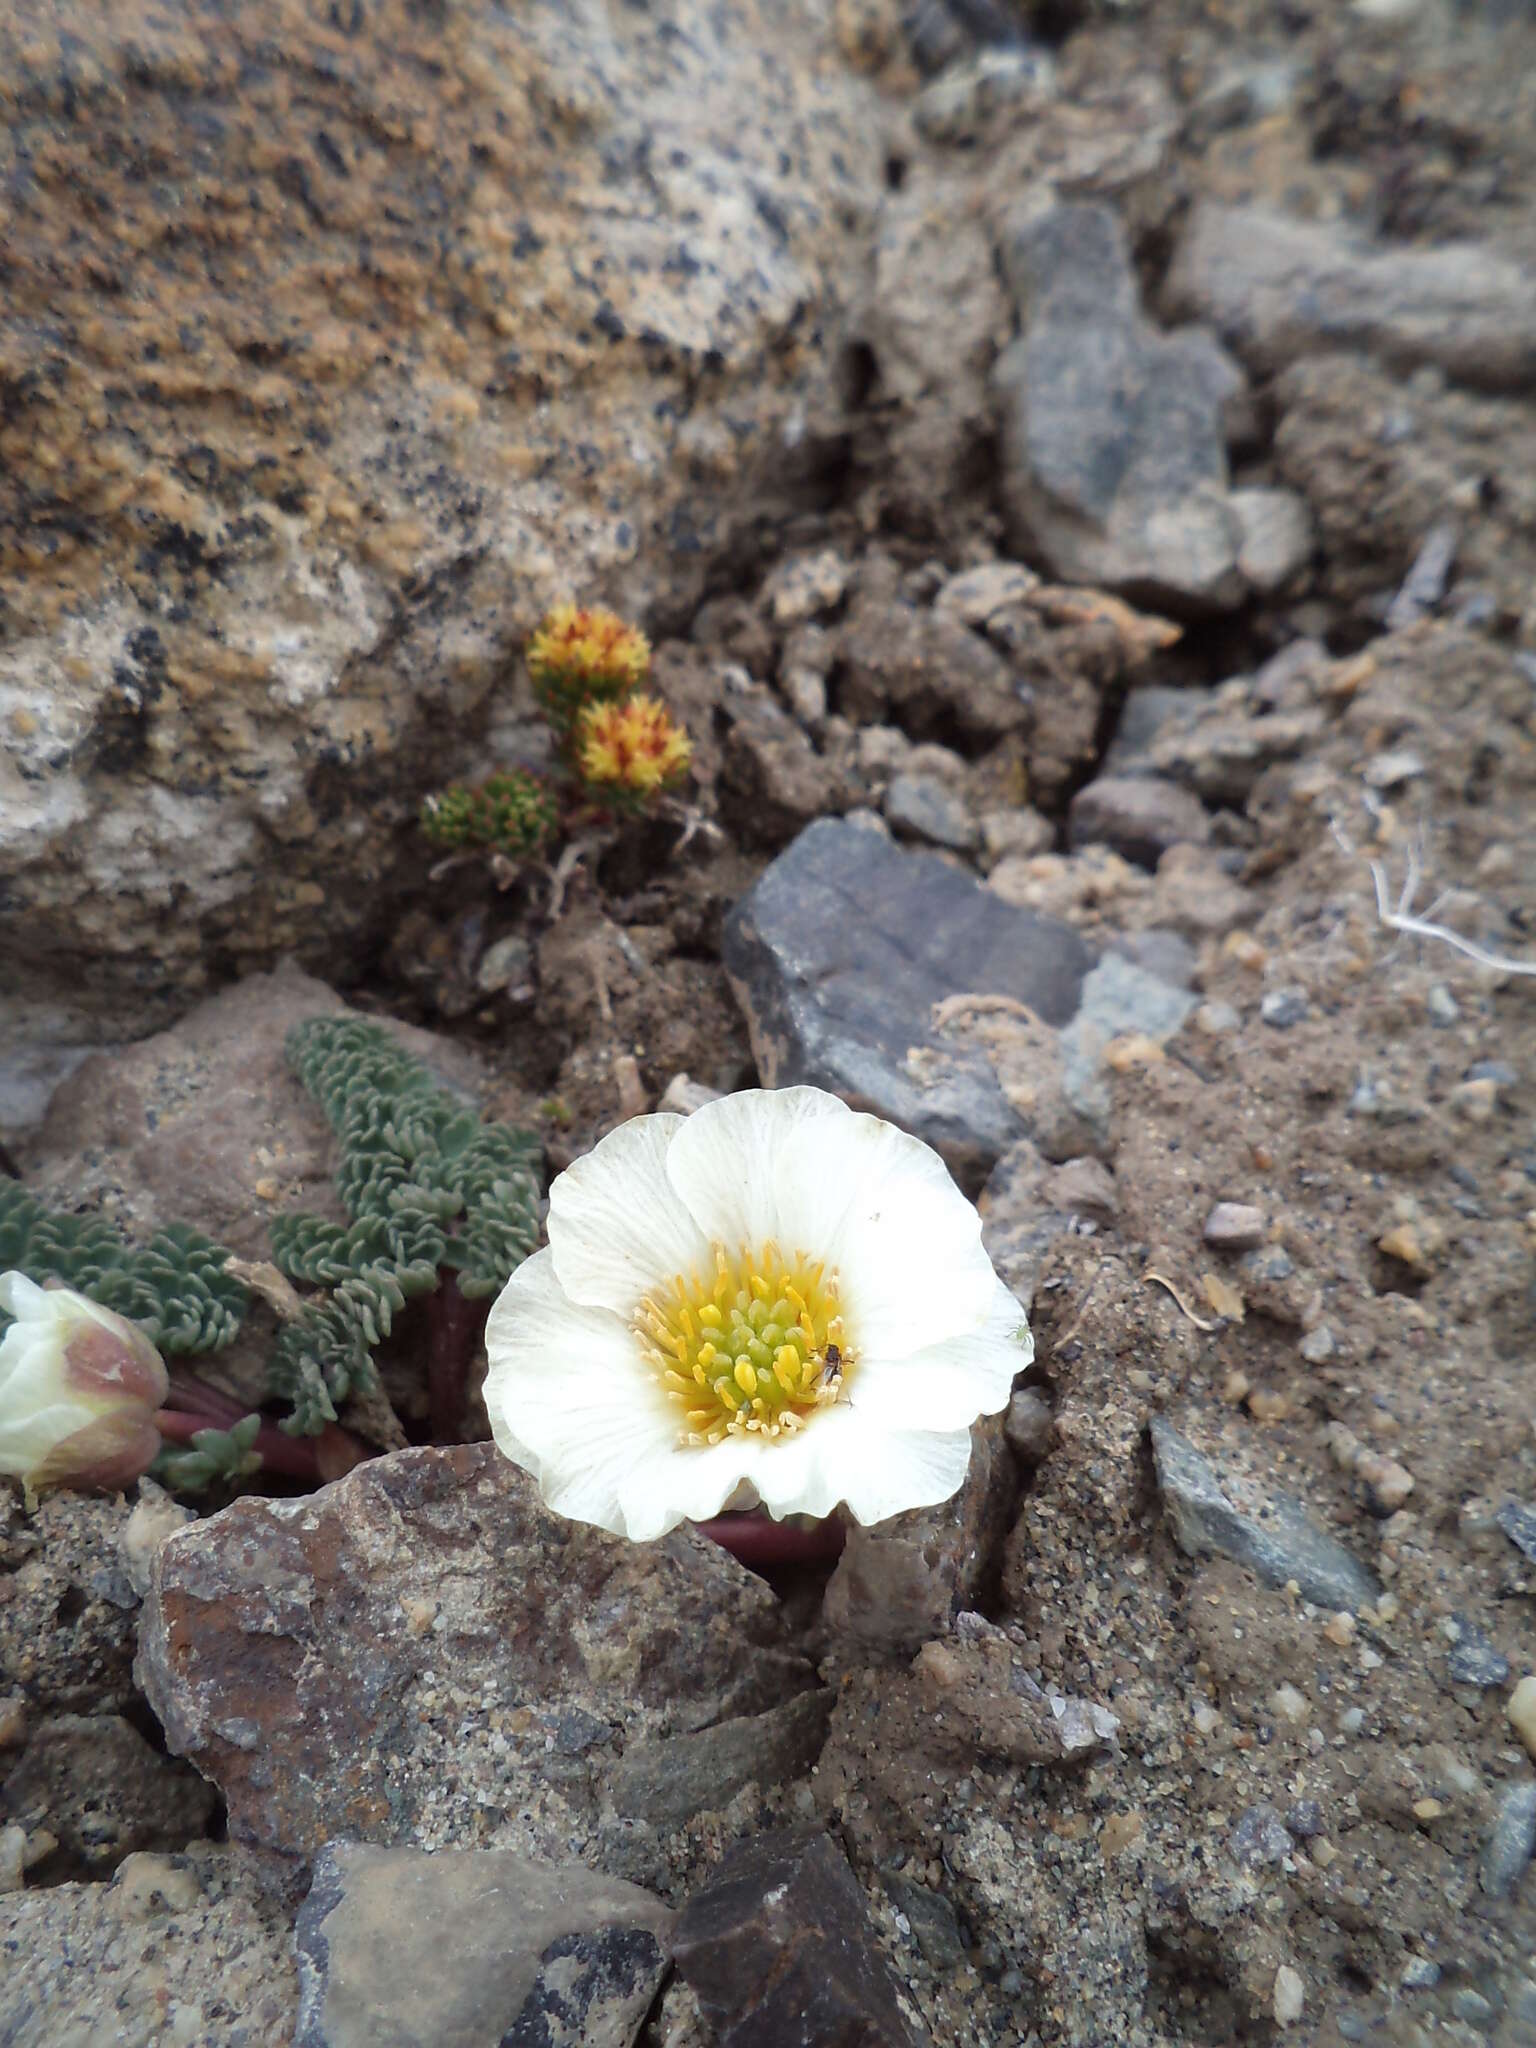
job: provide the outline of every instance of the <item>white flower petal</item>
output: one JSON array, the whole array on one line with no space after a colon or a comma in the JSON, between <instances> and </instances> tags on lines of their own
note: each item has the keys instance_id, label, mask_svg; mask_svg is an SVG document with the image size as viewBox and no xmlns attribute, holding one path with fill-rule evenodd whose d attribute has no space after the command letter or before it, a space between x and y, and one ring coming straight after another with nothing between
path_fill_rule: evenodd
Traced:
<instances>
[{"instance_id":1,"label":"white flower petal","mask_svg":"<svg viewBox=\"0 0 1536 2048\"><path fill-rule=\"evenodd\" d=\"M872 1406L883 1427L948 1430L967 1426L979 1416L998 1412L1008 1404L1014 1380L1033 1361L1034 1347L1023 1309L1000 1280L982 1326L972 1333L959 1334L907 1356L891 1358L861 1352L848 1395L854 1407Z\"/></svg>"},{"instance_id":2,"label":"white flower petal","mask_svg":"<svg viewBox=\"0 0 1536 2048\"><path fill-rule=\"evenodd\" d=\"M722 1241L732 1252L744 1246L756 1251L772 1240L787 1258L799 1250L820 1258L836 1233L860 1170L854 1165L869 1137L859 1125L881 1128L874 1118L857 1118L838 1097L810 1086L743 1091L703 1105L686 1120L668 1150L667 1170L675 1188L710 1241ZM829 1179L806 1172L808 1161L831 1153L839 1170ZM816 1146L819 1135L826 1136L826 1147Z\"/></svg>"},{"instance_id":3,"label":"white flower petal","mask_svg":"<svg viewBox=\"0 0 1536 2048\"><path fill-rule=\"evenodd\" d=\"M556 1272L570 1301L630 1318L641 1297L677 1275L714 1270L709 1241L672 1187L666 1168L667 1148L686 1120L676 1115L658 1114L634 1118L607 1134L594 1149L558 1176L550 1193L549 1238Z\"/></svg>"},{"instance_id":4,"label":"white flower petal","mask_svg":"<svg viewBox=\"0 0 1536 2048\"><path fill-rule=\"evenodd\" d=\"M972 1445L968 1428L947 1432L884 1430L872 1427L851 1405L840 1404L811 1419L802 1432L761 1446L760 1461L750 1474L766 1510L778 1517L799 1512L822 1517L844 1503L857 1521L868 1525L915 1507L930 1505L951 1498L963 1481Z\"/></svg>"},{"instance_id":5,"label":"white flower petal","mask_svg":"<svg viewBox=\"0 0 1536 2048\"><path fill-rule=\"evenodd\" d=\"M979 1213L958 1190L938 1154L918 1139L815 1088L744 1091L698 1109L677 1134L667 1155L667 1173L708 1237L757 1250L771 1238L787 1257L801 1251L840 1272L851 1345L892 1357L923 1348L979 1322L997 1282L981 1244Z\"/></svg>"},{"instance_id":6,"label":"white flower petal","mask_svg":"<svg viewBox=\"0 0 1536 2048\"><path fill-rule=\"evenodd\" d=\"M0 1307L19 1321L34 1320L48 1315L47 1292L23 1273L13 1270L0 1273Z\"/></svg>"},{"instance_id":7,"label":"white flower petal","mask_svg":"<svg viewBox=\"0 0 1536 2048\"><path fill-rule=\"evenodd\" d=\"M657 1384L623 1320L606 1309L585 1309L565 1294L550 1251L536 1251L508 1280L485 1322L485 1404L498 1445L539 1475L583 1459L595 1440L634 1443L664 1428L676 1439L679 1415Z\"/></svg>"}]
</instances>

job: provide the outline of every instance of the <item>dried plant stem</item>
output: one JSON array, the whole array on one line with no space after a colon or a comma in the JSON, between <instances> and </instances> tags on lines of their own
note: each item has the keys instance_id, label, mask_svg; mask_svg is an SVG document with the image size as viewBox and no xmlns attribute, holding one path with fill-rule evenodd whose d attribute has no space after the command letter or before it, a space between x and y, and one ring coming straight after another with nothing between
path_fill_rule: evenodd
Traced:
<instances>
[{"instance_id":1,"label":"dried plant stem","mask_svg":"<svg viewBox=\"0 0 1536 2048\"><path fill-rule=\"evenodd\" d=\"M1416 912L1413 904L1423 879L1422 852L1416 843L1407 850L1403 883L1394 903L1386 863L1368 858L1367 865L1373 884L1378 918L1384 927L1403 935L1439 941L1493 973L1512 976L1536 976L1536 959L1519 959L1492 951L1436 920L1437 910L1459 892L1445 891L1423 912ZM1346 855L1358 858L1358 850L1336 818L1331 827L1335 841Z\"/></svg>"}]
</instances>

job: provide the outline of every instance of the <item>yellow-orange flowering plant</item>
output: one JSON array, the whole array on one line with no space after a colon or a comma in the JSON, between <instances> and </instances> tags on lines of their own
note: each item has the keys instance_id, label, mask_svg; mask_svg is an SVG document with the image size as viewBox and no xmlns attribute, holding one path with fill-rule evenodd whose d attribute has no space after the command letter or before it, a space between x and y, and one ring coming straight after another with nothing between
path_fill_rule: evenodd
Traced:
<instances>
[{"instance_id":1,"label":"yellow-orange flowering plant","mask_svg":"<svg viewBox=\"0 0 1536 2048\"><path fill-rule=\"evenodd\" d=\"M644 635L612 612L565 603L549 611L528 645L527 660L535 694L557 737L568 791L576 800L567 819L639 812L685 777L693 753L690 737L656 698L642 691L650 671L650 646ZM419 822L430 843L454 855L477 849L515 861L541 850L558 829L559 809L553 794L533 771L521 768L499 772L477 786L456 785L426 797Z\"/></svg>"},{"instance_id":2,"label":"yellow-orange flowering plant","mask_svg":"<svg viewBox=\"0 0 1536 2048\"><path fill-rule=\"evenodd\" d=\"M674 786L685 775L692 753L691 740L656 698L637 694L617 703L596 703L585 706L578 721L576 759L581 781L594 796L624 805L642 803L659 791Z\"/></svg>"}]
</instances>

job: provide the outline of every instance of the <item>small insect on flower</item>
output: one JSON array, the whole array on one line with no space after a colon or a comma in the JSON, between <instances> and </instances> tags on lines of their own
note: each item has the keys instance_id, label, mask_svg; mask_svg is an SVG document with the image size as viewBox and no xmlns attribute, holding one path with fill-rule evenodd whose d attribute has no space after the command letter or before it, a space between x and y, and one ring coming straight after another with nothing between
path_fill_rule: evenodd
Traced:
<instances>
[{"instance_id":1,"label":"small insect on flower","mask_svg":"<svg viewBox=\"0 0 1536 2048\"><path fill-rule=\"evenodd\" d=\"M1004 1407L1033 1350L1023 1312L986 1257L979 1217L930 1147L822 1090L747 1091L706 1105L687 1118L659 1113L624 1123L556 1179L550 1193L549 1246L521 1265L490 1312L485 1396L498 1446L533 1475L554 1510L642 1542L726 1508L761 1505L771 1516L826 1515L841 1502L864 1524L950 1497L965 1476L973 1420Z\"/></svg>"},{"instance_id":2,"label":"small insect on flower","mask_svg":"<svg viewBox=\"0 0 1536 2048\"><path fill-rule=\"evenodd\" d=\"M822 1355L820 1372L817 1383L818 1398L825 1400L837 1400L842 1389L843 1369L841 1351L837 1343L828 1343Z\"/></svg>"}]
</instances>

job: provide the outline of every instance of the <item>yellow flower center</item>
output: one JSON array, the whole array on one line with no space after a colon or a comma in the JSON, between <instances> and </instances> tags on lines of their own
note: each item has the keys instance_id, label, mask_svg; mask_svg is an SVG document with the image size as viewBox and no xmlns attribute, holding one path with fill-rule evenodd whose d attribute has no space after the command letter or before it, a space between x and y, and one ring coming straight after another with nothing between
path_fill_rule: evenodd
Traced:
<instances>
[{"instance_id":1,"label":"yellow flower center","mask_svg":"<svg viewBox=\"0 0 1536 2048\"><path fill-rule=\"evenodd\" d=\"M726 1436L759 1433L773 1437L799 1429L813 1413L839 1399L852 1366L838 1303L838 1274L799 1252L786 1261L771 1241L755 1253L743 1247L733 1258L720 1243L714 1246L715 1272L712 1280L680 1275L641 1301L632 1327L667 1394L678 1403L682 1443L698 1446L720 1443Z\"/></svg>"}]
</instances>

